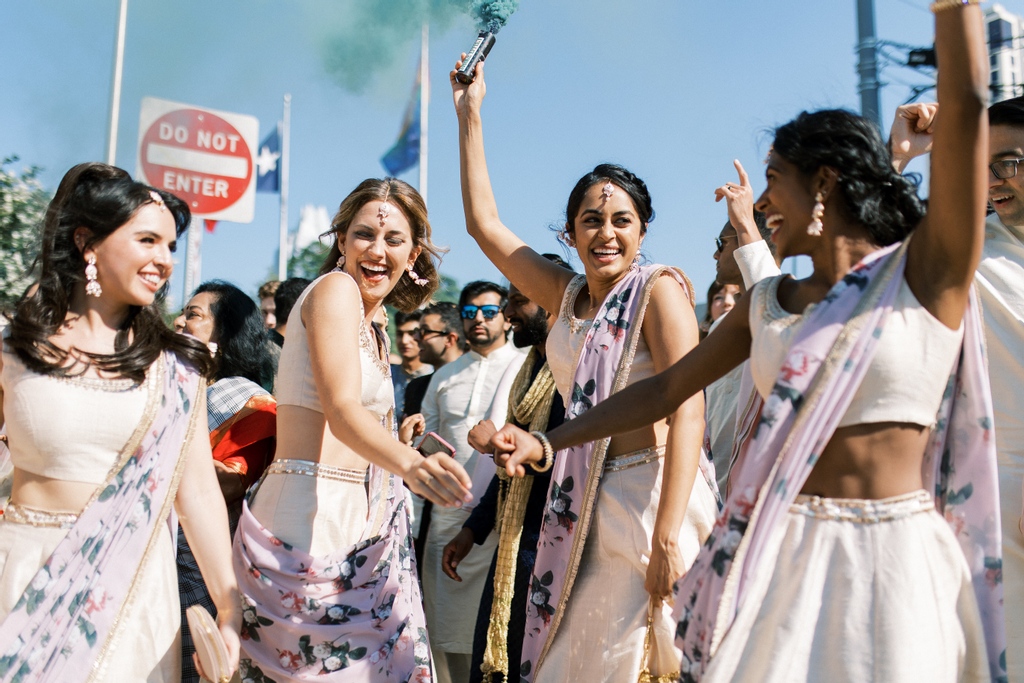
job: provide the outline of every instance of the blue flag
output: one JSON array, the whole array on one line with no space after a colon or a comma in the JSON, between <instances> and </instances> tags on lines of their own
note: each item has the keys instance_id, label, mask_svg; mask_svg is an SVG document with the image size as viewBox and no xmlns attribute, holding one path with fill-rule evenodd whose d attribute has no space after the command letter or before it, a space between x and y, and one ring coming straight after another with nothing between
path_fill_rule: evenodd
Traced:
<instances>
[{"instance_id":1,"label":"blue flag","mask_svg":"<svg viewBox=\"0 0 1024 683\"><path fill-rule=\"evenodd\" d=\"M256 192L279 193L281 188L281 179L280 164L281 158L280 129L277 125L260 145L256 161L257 171Z\"/></svg>"},{"instance_id":2,"label":"blue flag","mask_svg":"<svg viewBox=\"0 0 1024 683\"><path fill-rule=\"evenodd\" d=\"M413 94L406 111L399 138L392 148L388 150L380 160L390 176L396 176L419 162L421 129L420 124L420 112L421 84L418 77Z\"/></svg>"}]
</instances>

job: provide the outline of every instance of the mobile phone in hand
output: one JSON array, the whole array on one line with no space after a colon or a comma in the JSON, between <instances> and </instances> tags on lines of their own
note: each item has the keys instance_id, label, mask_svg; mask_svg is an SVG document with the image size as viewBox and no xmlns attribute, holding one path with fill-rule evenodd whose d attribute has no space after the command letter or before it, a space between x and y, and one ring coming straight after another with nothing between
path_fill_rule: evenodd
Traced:
<instances>
[{"instance_id":1,"label":"mobile phone in hand","mask_svg":"<svg viewBox=\"0 0 1024 683\"><path fill-rule=\"evenodd\" d=\"M454 447L434 432L428 432L421 440L417 448L424 456L428 456L438 452L442 452L454 458L456 452Z\"/></svg>"}]
</instances>

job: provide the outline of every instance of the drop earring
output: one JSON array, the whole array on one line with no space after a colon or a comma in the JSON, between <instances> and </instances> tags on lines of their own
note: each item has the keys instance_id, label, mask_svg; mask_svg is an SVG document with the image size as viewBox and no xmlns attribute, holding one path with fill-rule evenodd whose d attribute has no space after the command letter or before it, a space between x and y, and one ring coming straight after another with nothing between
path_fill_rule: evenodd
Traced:
<instances>
[{"instance_id":1,"label":"drop earring","mask_svg":"<svg viewBox=\"0 0 1024 683\"><path fill-rule=\"evenodd\" d=\"M336 267L339 269L344 269L345 263L345 256L344 252L341 252L339 257L336 262Z\"/></svg>"},{"instance_id":2,"label":"drop earring","mask_svg":"<svg viewBox=\"0 0 1024 683\"><path fill-rule=\"evenodd\" d=\"M85 268L86 285L85 290L87 295L99 298L102 293L102 288L97 279L98 273L95 254L89 254L86 258L87 264Z\"/></svg>"},{"instance_id":3,"label":"drop earring","mask_svg":"<svg viewBox=\"0 0 1024 683\"><path fill-rule=\"evenodd\" d=\"M820 236L823 229L823 225L822 221L824 214L823 194L819 191L815 196L815 204L812 210L812 220L807 229L808 235L815 236Z\"/></svg>"}]
</instances>

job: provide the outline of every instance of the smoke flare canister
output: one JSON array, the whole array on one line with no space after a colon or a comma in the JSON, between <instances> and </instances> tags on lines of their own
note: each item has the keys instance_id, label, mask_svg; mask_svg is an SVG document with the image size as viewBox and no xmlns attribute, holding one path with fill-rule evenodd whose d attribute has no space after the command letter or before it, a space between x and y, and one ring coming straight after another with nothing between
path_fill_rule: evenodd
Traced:
<instances>
[{"instance_id":1,"label":"smoke flare canister","mask_svg":"<svg viewBox=\"0 0 1024 683\"><path fill-rule=\"evenodd\" d=\"M489 31L480 31L477 39L463 62L462 66L456 73L456 80L464 84L469 84L474 80L475 74L475 70L477 63L484 60L493 46L496 40L495 34Z\"/></svg>"}]
</instances>

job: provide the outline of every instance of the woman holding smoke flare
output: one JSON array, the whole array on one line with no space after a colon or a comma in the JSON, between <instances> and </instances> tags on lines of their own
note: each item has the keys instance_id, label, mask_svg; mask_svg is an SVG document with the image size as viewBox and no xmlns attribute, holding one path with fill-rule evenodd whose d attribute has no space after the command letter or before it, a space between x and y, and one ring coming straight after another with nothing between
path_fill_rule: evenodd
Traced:
<instances>
[{"instance_id":1,"label":"woman holding smoke flare","mask_svg":"<svg viewBox=\"0 0 1024 683\"><path fill-rule=\"evenodd\" d=\"M67 171L43 219L39 280L20 300L5 332L0 370L1 423L6 421L11 451L0 453L0 488L11 492L0 523L0 680L125 681L180 681L179 612L173 536L167 525L173 507L193 550L217 611L232 670L238 655L240 614L236 581L232 573L227 515L221 500L206 429L205 375L212 369L207 346L169 330L156 303L173 271L172 251L191 218L187 205L175 196L133 181L125 171L102 163L84 163Z\"/></svg>"},{"instance_id":2,"label":"woman holding smoke flare","mask_svg":"<svg viewBox=\"0 0 1024 683\"><path fill-rule=\"evenodd\" d=\"M365 180L343 200L331 226L335 239L320 275L297 300L288 320L288 339L279 361L277 453L243 510L235 538L235 568L243 598L244 651L239 670L243 680L430 681L433 675L409 529L408 501L399 476L411 490L438 505L454 506L470 499L470 478L456 461L442 452L425 457L394 437L394 403L386 335L373 321L385 303L410 311L429 299L438 286L437 256L423 199L409 184L389 178Z\"/></svg>"},{"instance_id":3,"label":"woman holding smoke flare","mask_svg":"<svg viewBox=\"0 0 1024 683\"><path fill-rule=\"evenodd\" d=\"M873 123L842 110L805 113L777 129L766 172L767 188L758 200L781 256L810 255L815 271L804 281L781 276L760 282L702 344L667 371L627 389L540 439L507 427L494 438L499 449L513 452L505 464L511 474L542 458L544 441L556 448L627 431L666 414L748 357L761 401L742 420L738 432L748 434L731 476L731 492L710 539L675 591L683 681L1005 681L997 488L991 405L977 305L971 287L982 249L987 177L987 69L981 13L974 1L941 0L935 3L940 115L934 135L928 213L924 213L913 185L893 171L889 154Z\"/></svg>"},{"instance_id":4,"label":"woman holding smoke flare","mask_svg":"<svg viewBox=\"0 0 1024 683\"><path fill-rule=\"evenodd\" d=\"M652 669L674 670L680 654L672 647L669 608L662 603L675 579L689 566L709 532L717 508L709 465L700 451L704 428L702 396L675 405L670 421L642 425L615 438L592 441L561 455L552 475L550 511L544 522L532 582L521 673L527 681L633 681L646 663L644 642L652 621L656 653L651 656ZM575 416L623 387L669 367L698 343L698 327L693 311L694 288L679 270L659 265L639 267L640 249L654 213L645 183L623 167L603 163L579 180L569 197L562 239L578 253L585 274L577 276L542 257L500 222L486 166L480 110L485 92L482 63L470 85L451 80L460 133L463 197L468 230L491 260L516 287L545 310L560 312L547 341L547 359L570 416ZM551 459L535 468L551 468Z\"/></svg>"}]
</instances>

